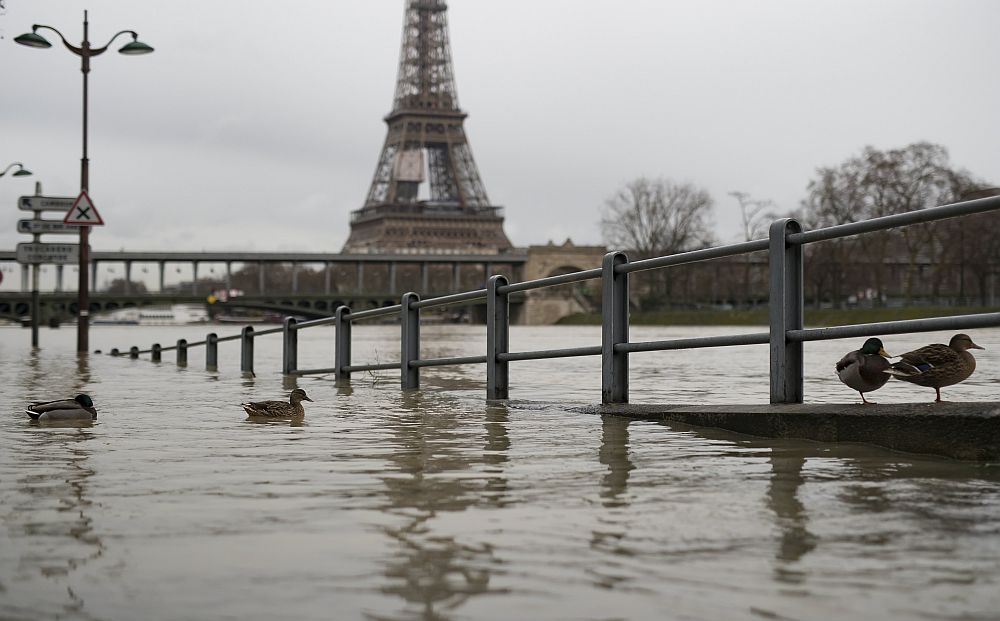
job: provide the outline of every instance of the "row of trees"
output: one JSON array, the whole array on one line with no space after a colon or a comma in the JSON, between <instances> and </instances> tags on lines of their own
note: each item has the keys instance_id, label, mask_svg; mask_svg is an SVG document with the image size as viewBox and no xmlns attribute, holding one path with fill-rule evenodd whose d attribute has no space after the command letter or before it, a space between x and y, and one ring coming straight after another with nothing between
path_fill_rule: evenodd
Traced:
<instances>
[{"instance_id":1,"label":"row of trees","mask_svg":"<svg viewBox=\"0 0 1000 621\"><path fill-rule=\"evenodd\" d=\"M905 227L807 246L807 276L814 300L840 305L858 290L875 291L876 304L890 294L912 299L918 289L926 291L929 279L934 295L940 296L942 288L957 278L957 296L964 298L973 290L984 304L991 279L1000 268L1000 211L970 217ZM729 193L739 204L744 240L765 238L767 225L779 216L794 216L807 228L825 227L917 210L995 193L987 182L951 165L946 148L922 141L899 149L884 151L869 147L837 166L819 168L807 187L806 195L797 209L780 210L769 201L755 199L745 192ZM678 183L666 178L650 179L644 177L628 182L605 201L601 222L604 239L612 247L628 249L637 258L667 255L717 245L711 215L714 201L707 191L690 183ZM761 265L761 258L743 257L743 292L736 296L746 302L754 299L753 265ZM671 303L671 280L662 276L648 288L651 298ZM898 282L898 265L907 264L902 283Z\"/></svg>"}]
</instances>

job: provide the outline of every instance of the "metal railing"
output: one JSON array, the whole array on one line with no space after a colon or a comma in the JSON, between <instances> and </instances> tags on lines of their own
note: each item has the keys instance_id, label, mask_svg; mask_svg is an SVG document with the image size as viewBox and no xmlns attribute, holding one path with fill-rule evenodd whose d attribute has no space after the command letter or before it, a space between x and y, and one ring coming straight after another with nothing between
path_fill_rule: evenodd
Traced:
<instances>
[{"instance_id":1,"label":"metal railing","mask_svg":"<svg viewBox=\"0 0 1000 621\"><path fill-rule=\"evenodd\" d=\"M253 343L258 337L279 332L283 333L282 373L292 375L333 373L337 382L349 382L353 372L399 369L402 390L419 388L421 368L447 365L486 364L487 400L500 400L509 398L509 363L519 361L598 355L602 358L602 402L608 404L629 402L629 353L760 344L770 344L770 403L799 403L803 401L803 342L819 340L1000 326L1000 312L804 329L803 247L807 244L893 228L1000 209L1000 196L974 200L803 232L797 220L785 218L771 223L768 239L752 241L630 262L624 252L608 252L600 268L510 284L504 275L492 275L484 289L421 300L417 293L405 293L397 305L355 312L342 305L332 317L300 322L287 317L282 327L258 331L247 325L240 335L219 337L212 332L203 341L191 342L182 339L169 348L154 344L150 350L129 349L130 358L151 352L153 361L161 360L162 351L177 350L177 364L186 364L188 347L206 346L206 368L215 369L218 361L217 346L222 341L241 339L241 371L253 373ZM767 332L643 342L629 342L629 275L636 272L767 250L769 254L769 328ZM514 293L598 279L602 280L602 341L600 345L559 349L510 352L510 296ZM420 309L486 302L486 350L483 356L420 359ZM400 320L400 361L374 364L353 364L351 356L351 328L354 322L399 314ZM298 369L298 331L330 323L335 326L334 367L313 369Z\"/></svg>"}]
</instances>

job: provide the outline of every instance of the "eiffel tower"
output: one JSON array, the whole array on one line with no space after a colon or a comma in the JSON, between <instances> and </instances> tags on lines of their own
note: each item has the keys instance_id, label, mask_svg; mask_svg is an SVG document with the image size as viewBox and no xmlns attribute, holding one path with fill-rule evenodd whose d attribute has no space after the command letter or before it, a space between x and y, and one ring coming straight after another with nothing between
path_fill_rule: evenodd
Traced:
<instances>
[{"instance_id":1,"label":"eiffel tower","mask_svg":"<svg viewBox=\"0 0 1000 621\"><path fill-rule=\"evenodd\" d=\"M503 252L512 246L503 229L503 208L490 205L462 124L467 115L459 108L450 55L445 4L444 0L407 0L399 67L392 111L384 119L388 126L387 135L364 206L351 213L351 232L342 251L346 253L492 254Z\"/></svg>"}]
</instances>

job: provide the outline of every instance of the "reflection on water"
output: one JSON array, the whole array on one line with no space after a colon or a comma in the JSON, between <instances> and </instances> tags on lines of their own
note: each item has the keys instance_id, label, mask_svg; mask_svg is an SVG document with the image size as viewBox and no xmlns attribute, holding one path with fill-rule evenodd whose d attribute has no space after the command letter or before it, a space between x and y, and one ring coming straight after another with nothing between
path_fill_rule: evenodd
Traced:
<instances>
[{"instance_id":1,"label":"reflection on water","mask_svg":"<svg viewBox=\"0 0 1000 621\"><path fill-rule=\"evenodd\" d=\"M894 619L986 619L1000 609L1000 467L896 453L864 446L760 439L714 430L571 413L561 402L593 403L599 399L599 359L546 360L512 366L515 397L549 402L486 407L481 365L425 369L421 391L399 392L397 373L357 375L351 385L337 386L329 377L282 377L280 339L256 341L257 376L239 373L239 343L220 345L218 372L102 356L75 356L73 331L43 331L44 349L31 351L21 330L0 331L0 619L455 619ZM631 358L635 402L666 400L766 401L766 348L706 353L706 359L638 355ZM28 400L71 396L80 391L95 397L99 420L56 424L32 423L22 411ZM846 345L834 342L807 348L808 394L851 402L830 369ZM424 343L426 357L477 355L484 339L481 326L429 326ZM313 398L302 421L248 421L238 403L283 398L298 386ZM91 334L97 348L195 338L190 328L106 328ZM1000 368L1000 331L983 331L978 380L953 389L971 398L999 399L990 369ZM599 329L517 330L518 351L599 343ZM356 359L386 361L397 348L398 326L358 326ZM300 335L301 366L329 366L330 332L317 330L317 339ZM682 329L636 328L635 341L691 336ZM734 372L713 379L704 369L724 367ZM895 400L891 382L881 401Z\"/></svg>"},{"instance_id":2,"label":"reflection on water","mask_svg":"<svg viewBox=\"0 0 1000 621\"><path fill-rule=\"evenodd\" d=\"M802 583L805 578L804 572L797 568L797 561L816 547L816 538L807 528L808 518L803 504L797 494L805 481L802 471L806 462L805 458L797 455L787 456L776 450L769 461L772 471L767 493L767 505L775 514L775 521L779 531L779 545L775 556L779 562L775 568L775 580L796 584Z\"/></svg>"},{"instance_id":3,"label":"reflection on water","mask_svg":"<svg viewBox=\"0 0 1000 621\"><path fill-rule=\"evenodd\" d=\"M383 510L399 517L399 524L382 529L394 544L392 556L386 563L385 574L387 581L381 592L403 598L409 605L401 618L444 619L471 597L488 592L490 568L495 562L490 545L461 542L453 536L436 535L430 522L444 512L460 512L483 501L479 481L463 475L471 469L476 454L466 449L472 434L459 421L457 403L439 395L408 391L401 394L400 407L393 422L388 472L382 477L388 504ZM502 429L494 441L505 447L509 444ZM490 477L494 485L504 485L502 478Z\"/></svg>"}]
</instances>

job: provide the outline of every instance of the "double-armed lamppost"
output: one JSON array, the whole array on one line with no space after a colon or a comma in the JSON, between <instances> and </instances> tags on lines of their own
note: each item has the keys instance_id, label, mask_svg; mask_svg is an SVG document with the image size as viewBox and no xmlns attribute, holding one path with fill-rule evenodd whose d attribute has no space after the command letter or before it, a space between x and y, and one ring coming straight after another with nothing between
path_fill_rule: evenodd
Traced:
<instances>
[{"instance_id":1,"label":"double-armed lamppost","mask_svg":"<svg viewBox=\"0 0 1000 621\"><path fill-rule=\"evenodd\" d=\"M22 163L18 162L14 162L9 165L2 171L0 171L0 177L2 177L9 172L11 168L17 166L18 170L12 173L12 177L30 176L32 172L24 168Z\"/></svg>"},{"instance_id":2,"label":"double-armed lamppost","mask_svg":"<svg viewBox=\"0 0 1000 621\"><path fill-rule=\"evenodd\" d=\"M83 152L81 162L81 191L89 191L88 126L88 74L90 70L90 58L104 53L117 37L124 34L132 35L133 40L119 49L119 53L127 55L138 55L151 53L153 48L139 41L136 32L131 30L124 30L117 33L102 47L92 48L88 38L88 28L87 11L84 11L83 32L83 40L79 47L69 43L59 30L49 26L36 24L32 26L32 32L15 37L16 42L30 47L41 48L48 48L52 45L36 32L41 29L49 30L57 34L67 49L81 58L81 69L83 76L83 106L82 110L83 128ZM78 317L77 352L88 352L89 306L89 226L81 226L79 242Z\"/></svg>"}]
</instances>

